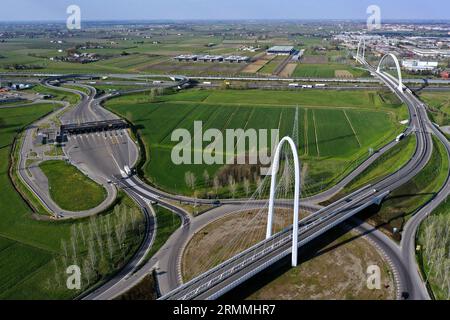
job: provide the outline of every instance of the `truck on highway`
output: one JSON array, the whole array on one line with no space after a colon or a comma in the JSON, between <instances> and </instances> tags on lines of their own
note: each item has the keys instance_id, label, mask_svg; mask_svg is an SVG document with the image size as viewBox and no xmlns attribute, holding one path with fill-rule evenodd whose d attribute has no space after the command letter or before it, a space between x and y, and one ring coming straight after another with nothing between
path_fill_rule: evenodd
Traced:
<instances>
[{"instance_id":1,"label":"truck on highway","mask_svg":"<svg viewBox=\"0 0 450 320\"><path fill-rule=\"evenodd\" d=\"M132 173L132 172L128 165L125 165L124 167L124 171L127 176L130 177Z\"/></svg>"},{"instance_id":2,"label":"truck on highway","mask_svg":"<svg viewBox=\"0 0 450 320\"><path fill-rule=\"evenodd\" d=\"M398 142L402 140L405 136L405 135L406 134L402 133L396 137L396 141Z\"/></svg>"},{"instance_id":3,"label":"truck on highway","mask_svg":"<svg viewBox=\"0 0 450 320\"><path fill-rule=\"evenodd\" d=\"M297 83L289 83L288 86L290 87L294 87L295 88L299 87L299 84Z\"/></svg>"}]
</instances>

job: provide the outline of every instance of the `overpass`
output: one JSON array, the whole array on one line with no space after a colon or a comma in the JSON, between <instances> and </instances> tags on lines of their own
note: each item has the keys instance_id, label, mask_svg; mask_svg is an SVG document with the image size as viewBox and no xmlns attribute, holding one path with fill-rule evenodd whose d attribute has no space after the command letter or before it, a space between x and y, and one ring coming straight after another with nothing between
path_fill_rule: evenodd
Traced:
<instances>
[{"instance_id":1,"label":"overpass","mask_svg":"<svg viewBox=\"0 0 450 320\"><path fill-rule=\"evenodd\" d=\"M95 121L76 124L76 123L71 124L67 124L61 125L60 130L61 135L74 134L80 134L92 132L100 132L105 131L118 130L128 128L128 124L126 121L119 119L112 119L114 120L109 120Z\"/></svg>"}]
</instances>

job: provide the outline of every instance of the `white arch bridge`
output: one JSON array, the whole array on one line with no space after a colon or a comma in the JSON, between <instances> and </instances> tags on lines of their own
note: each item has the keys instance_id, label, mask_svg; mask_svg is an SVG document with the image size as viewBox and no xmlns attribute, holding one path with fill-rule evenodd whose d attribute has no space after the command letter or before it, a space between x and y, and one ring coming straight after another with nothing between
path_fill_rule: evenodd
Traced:
<instances>
[{"instance_id":1,"label":"white arch bridge","mask_svg":"<svg viewBox=\"0 0 450 320\"><path fill-rule=\"evenodd\" d=\"M276 150L272 167L269 205L266 234L266 239L247 249L179 287L160 298L162 300L185 300L198 299L203 300L216 299L287 256L291 255L292 266L297 266L297 254L298 248L307 244L329 230L373 204L379 205L384 198L388 195L390 191L379 191L369 186L363 188L317 212L299 221L300 177L300 165L295 144L291 138L285 137L280 142ZM294 210L293 225L273 235L273 225L274 208L277 204L275 199L276 179L280 164L281 149L285 143L290 147L294 162Z\"/></svg>"},{"instance_id":2,"label":"white arch bridge","mask_svg":"<svg viewBox=\"0 0 450 320\"><path fill-rule=\"evenodd\" d=\"M392 53L388 53L383 56L378 65L376 69L376 73L385 75L389 77L394 81L397 81L398 85L397 86L398 90L403 91L404 88L402 75L401 68L398 58ZM365 66L370 66L365 59L366 47L366 41L364 37L361 37L358 44L357 51L355 58L357 61ZM398 79L396 79L390 74L382 71L383 62L384 64L389 58L394 62L397 73Z\"/></svg>"}]
</instances>

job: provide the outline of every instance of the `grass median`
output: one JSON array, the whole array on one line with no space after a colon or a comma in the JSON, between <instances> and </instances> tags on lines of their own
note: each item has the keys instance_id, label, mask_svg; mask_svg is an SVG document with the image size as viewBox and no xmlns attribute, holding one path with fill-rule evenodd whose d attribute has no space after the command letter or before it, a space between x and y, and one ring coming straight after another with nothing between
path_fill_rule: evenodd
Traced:
<instances>
[{"instance_id":1,"label":"grass median","mask_svg":"<svg viewBox=\"0 0 450 320\"><path fill-rule=\"evenodd\" d=\"M70 211L79 211L86 210L97 207L99 205L105 200L107 192L104 188L86 176L75 167L61 160L52 160L43 162L40 164L40 168L48 178L49 186L49 191L52 198L62 209Z\"/></svg>"}]
</instances>

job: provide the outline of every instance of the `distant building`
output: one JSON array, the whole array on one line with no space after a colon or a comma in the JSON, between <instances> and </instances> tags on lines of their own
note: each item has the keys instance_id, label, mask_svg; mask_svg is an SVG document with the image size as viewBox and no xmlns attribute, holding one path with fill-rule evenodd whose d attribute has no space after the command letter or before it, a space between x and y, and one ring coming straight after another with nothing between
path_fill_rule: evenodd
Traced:
<instances>
[{"instance_id":1,"label":"distant building","mask_svg":"<svg viewBox=\"0 0 450 320\"><path fill-rule=\"evenodd\" d=\"M450 57L450 49L426 49L418 48L414 48L410 51L414 54L421 57L431 57L435 58L439 57L446 58Z\"/></svg>"},{"instance_id":2,"label":"distant building","mask_svg":"<svg viewBox=\"0 0 450 320\"><path fill-rule=\"evenodd\" d=\"M438 62L430 61L410 60L404 60L402 61L402 65L406 70L413 71L431 71L437 68L438 66Z\"/></svg>"},{"instance_id":3,"label":"distant building","mask_svg":"<svg viewBox=\"0 0 450 320\"><path fill-rule=\"evenodd\" d=\"M232 55L228 56L212 55L180 55L175 57L174 58L174 59L179 61L180 62L194 62L198 61L207 62L214 62L216 63L225 61L230 63L237 62L237 63L246 62L250 60L250 58L246 56Z\"/></svg>"},{"instance_id":4,"label":"distant building","mask_svg":"<svg viewBox=\"0 0 450 320\"><path fill-rule=\"evenodd\" d=\"M234 55L226 57L225 56L224 60L231 63L235 62L239 63L243 62L247 62L249 59L249 57L245 56L241 56Z\"/></svg>"},{"instance_id":5,"label":"distant building","mask_svg":"<svg viewBox=\"0 0 450 320\"><path fill-rule=\"evenodd\" d=\"M211 55L205 55L203 56L198 56L198 58L196 58L200 61L209 62L220 62L224 60L224 58L223 56Z\"/></svg>"},{"instance_id":6,"label":"distant building","mask_svg":"<svg viewBox=\"0 0 450 320\"><path fill-rule=\"evenodd\" d=\"M292 46L273 46L267 50L267 54L272 55L290 55L294 53L294 47Z\"/></svg>"},{"instance_id":7,"label":"distant building","mask_svg":"<svg viewBox=\"0 0 450 320\"><path fill-rule=\"evenodd\" d=\"M294 56L293 54L292 59L294 61L297 61L301 59L304 54L305 50L303 49L297 52L294 52Z\"/></svg>"},{"instance_id":8,"label":"distant building","mask_svg":"<svg viewBox=\"0 0 450 320\"><path fill-rule=\"evenodd\" d=\"M173 58L181 62L182 61L197 61L198 57L197 55L180 55Z\"/></svg>"},{"instance_id":9,"label":"distant building","mask_svg":"<svg viewBox=\"0 0 450 320\"><path fill-rule=\"evenodd\" d=\"M445 79L449 79L450 77L450 70L446 70L442 72L441 73L441 78Z\"/></svg>"},{"instance_id":10,"label":"distant building","mask_svg":"<svg viewBox=\"0 0 450 320\"><path fill-rule=\"evenodd\" d=\"M20 83L16 83L18 84L11 84L10 87L12 90L22 90L29 89L33 86L29 84Z\"/></svg>"}]
</instances>

